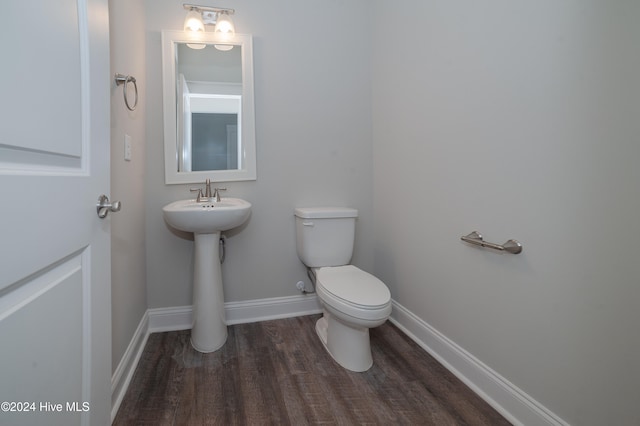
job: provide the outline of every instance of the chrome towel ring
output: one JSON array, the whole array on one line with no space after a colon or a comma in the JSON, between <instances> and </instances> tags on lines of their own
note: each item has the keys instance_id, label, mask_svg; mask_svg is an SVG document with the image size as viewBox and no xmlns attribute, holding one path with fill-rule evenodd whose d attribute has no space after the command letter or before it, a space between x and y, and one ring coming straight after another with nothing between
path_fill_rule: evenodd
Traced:
<instances>
[{"instance_id":1,"label":"chrome towel ring","mask_svg":"<svg viewBox=\"0 0 640 426\"><path fill-rule=\"evenodd\" d=\"M115 73L115 79L116 85L123 85L123 93L124 101L126 106L130 111L134 111L137 106L138 102L138 90L136 80L133 76L129 75L124 75L119 73ZM133 106L130 105L128 100L127 93L127 83L133 83L135 91L135 95L134 102Z\"/></svg>"}]
</instances>

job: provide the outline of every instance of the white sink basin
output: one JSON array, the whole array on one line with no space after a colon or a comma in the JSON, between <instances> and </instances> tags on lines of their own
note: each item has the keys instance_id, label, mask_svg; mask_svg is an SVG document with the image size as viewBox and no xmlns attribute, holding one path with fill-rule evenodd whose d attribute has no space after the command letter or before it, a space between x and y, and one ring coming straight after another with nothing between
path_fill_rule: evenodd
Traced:
<instances>
[{"instance_id":1,"label":"white sink basin","mask_svg":"<svg viewBox=\"0 0 640 426\"><path fill-rule=\"evenodd\" d=\"M198 202L192 199L173 202L163 207L163 214L168 224L176 229L194 233L194 247L195 245L193 284L193 325L191 331L191 342L193 347L200 352L212 352L222 347L227 339L227 328L225 318L222 274L219 254L220 242L220 232L232 229L243 224L250 216L251 204L245 200L234 198L224 198L220 201Z\"/></svg>"},{"instance_id":2,"label":"white sink basin","mask_svg":"<svg viewBox=\"0 0 640 426\"><path fill-rule=\"evenodd\" d=\"M231 229L241 225L248 219L251 209L251 204L244 200L236 198L222 198L221 201L203 202L197 202L193 199L176 201L169 204L163 207L164 216L169 225L179 230L201 234L215 233Z\"/></svg>"}]
</instances>

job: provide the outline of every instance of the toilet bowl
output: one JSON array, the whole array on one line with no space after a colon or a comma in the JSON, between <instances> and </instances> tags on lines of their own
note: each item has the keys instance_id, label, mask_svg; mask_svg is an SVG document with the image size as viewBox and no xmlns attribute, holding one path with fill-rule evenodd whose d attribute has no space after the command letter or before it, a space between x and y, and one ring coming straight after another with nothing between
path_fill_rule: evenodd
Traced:
<instances>
[{"instance_id":1,"label":"toilet bowl","mask_svg":"<svg viewBox=\"0 0 640 426\"><path fill-rule=\"evenodd\" d=\"M359 372L368 370L373 364L370 346L369 329L381 325L389 318L391 311L391 299L389 290L379 279L352 265L335 267L325 267L316 269L316 290L323 309L323 317L316 322L316 331L321 341L334 360L343 367L349 370Z\"/></svg>"},{"instance_id":2,"label":"toilet bowl","mask_svg":"<svg viewBox=\"0 0 640 426\"><path fill-rule=\"evenodd\" d=\"M390 292L384 283L374 276L350 264L353 248L357 210L349 208L338 208L321 207L317 208L296 208L296 245L298 256L310 271L323 312L323 317L316 322L316 331L325 348L337 363L348 370L359 372L368 370L373 364L370 346L369 329L383 324L389 317L392 309Z\"/></svg>"}]
</instances>

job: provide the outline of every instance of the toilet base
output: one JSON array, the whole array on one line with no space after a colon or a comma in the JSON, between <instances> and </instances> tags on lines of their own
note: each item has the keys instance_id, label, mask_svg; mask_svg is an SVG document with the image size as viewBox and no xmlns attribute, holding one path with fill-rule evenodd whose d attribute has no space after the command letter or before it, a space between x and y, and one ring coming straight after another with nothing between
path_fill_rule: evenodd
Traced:
<instances>
[{"instance_id":1,"label":"toilet base","mask_svg":"<svg viewBox=\"0 0 640 426\"><path fill-rule=\"evenodd\" d=\"M323 317L316 322L316 331L322 343L334 360L343 367L351 371L358 372L363 372L368 370L373 364L370 345L369 329L364 327L353 327L346 324L335 317L325 310Z\"/></svg>"}]
</instances>

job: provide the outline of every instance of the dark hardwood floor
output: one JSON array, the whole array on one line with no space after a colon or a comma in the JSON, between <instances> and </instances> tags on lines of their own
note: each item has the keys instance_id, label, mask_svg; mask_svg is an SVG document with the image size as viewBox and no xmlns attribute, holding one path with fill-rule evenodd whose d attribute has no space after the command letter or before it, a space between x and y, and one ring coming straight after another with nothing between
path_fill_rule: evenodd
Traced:
<instances>
[{"instance_id":1,"label":"dark hardwood floor","mask_svg":"<svg viewBox=\"0 0 640 426\"><path fill-rule=\"evenodd\" d=\"M509 425L507 421L434 359L389 322L370 331L374 366L365 373L350 372L337 365L325 350L315 333L314 324L319 315L230 326L228 342L217 352L203 355L192 348L189 341L189 331L158 333L150 336L140 362L113 425L281 425L332 424L346 425Z\"/></svg>"}]
</instances>

